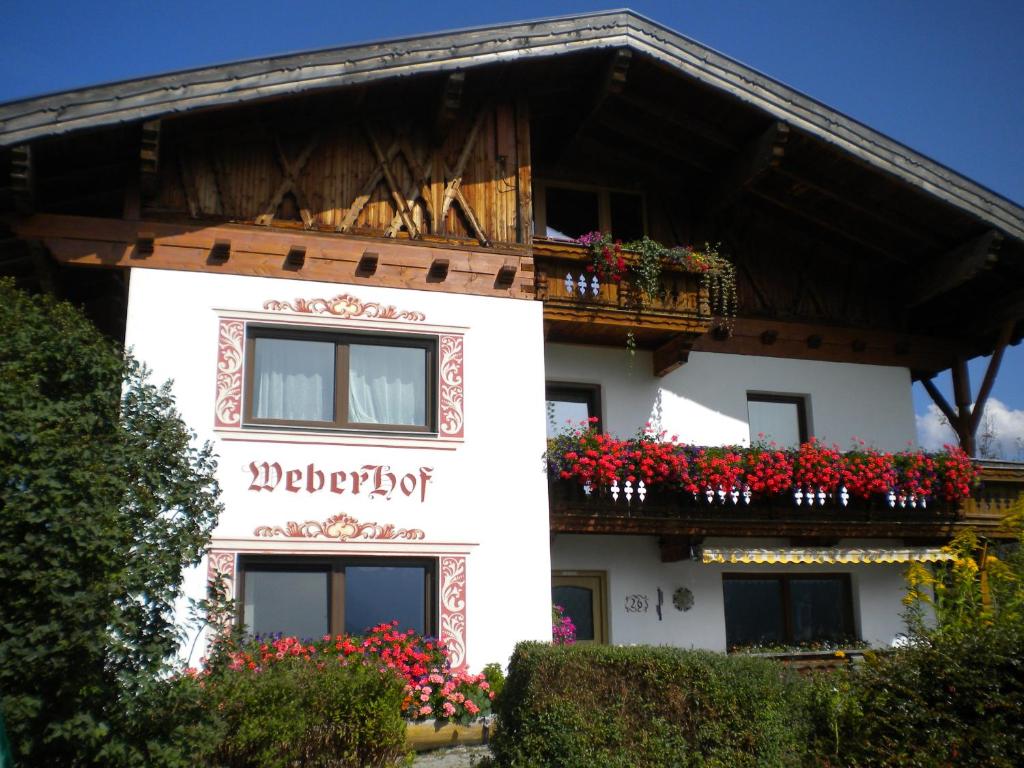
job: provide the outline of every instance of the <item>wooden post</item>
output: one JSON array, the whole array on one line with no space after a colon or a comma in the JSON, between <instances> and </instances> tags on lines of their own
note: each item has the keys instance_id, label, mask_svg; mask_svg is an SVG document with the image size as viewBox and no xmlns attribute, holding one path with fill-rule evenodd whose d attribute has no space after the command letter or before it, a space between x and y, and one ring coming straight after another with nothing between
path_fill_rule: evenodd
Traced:
<instances>
[{"instance_id":1,"label":"wooden post","mask_svg":"<svg viewBox=\"0 0 1024 768\"><path fill-rule=\"evenodd\" d=\"M519 243L528 246L532 244L533 224L532 190L529 103L526 96L521 96L516 102L516 132L518 213L517 220L517 233Z\"/></svg>"},{"instance_id":2,"label":"wooden post","mask_svg":"<svg viewBox=\"0 0 1024 768\"><path fill-rule=\"evenodd\" d=\"M975 455L976 445L975 447L974 433L971 428L971 403L969 373L966 358L958 357L952 369L956 423L952 425L958 436L961 448L971 456Z\"/></svg>"}]
</instances>

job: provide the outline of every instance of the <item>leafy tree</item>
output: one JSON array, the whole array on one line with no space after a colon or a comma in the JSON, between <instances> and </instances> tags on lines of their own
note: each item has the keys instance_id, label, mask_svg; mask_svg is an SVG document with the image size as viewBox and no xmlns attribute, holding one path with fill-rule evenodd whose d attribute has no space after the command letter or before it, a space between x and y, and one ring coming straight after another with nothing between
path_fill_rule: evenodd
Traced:
<instances>
[{"instance_id":1,"label":"leafy tree","mask_svg":"<svg viewBox=\"0 0 1024 768\"><path fill-rule=\"evenodd\" d=\"M184 568L198 564L220 510L211 445L199 447L175 410L169 384L153 386L143 366L100 334L76 308L47 297L31 297L17 290L10 280L0 280L0 523L0 702L16 757L32 765L127 764L150 765L171 762L164 742L177 725L155 722L143 713L170 695L161 682L180 639L172 617Z\"/></svg>"}]
</instances>

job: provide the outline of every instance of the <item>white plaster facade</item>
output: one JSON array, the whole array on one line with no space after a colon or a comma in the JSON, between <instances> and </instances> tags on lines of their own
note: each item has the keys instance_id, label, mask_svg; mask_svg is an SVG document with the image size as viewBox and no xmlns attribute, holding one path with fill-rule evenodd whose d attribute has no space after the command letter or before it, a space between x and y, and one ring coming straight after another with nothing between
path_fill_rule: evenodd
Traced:
<instances>
[{"instance_id":1,"label":"white plaster facade","mask_svg":"<svg viewBox=\"0 0 1024 768\"><path fill-rule=\"evenodd\" d=\"M882 450L899 451L916 441L910 373L907 368L696 352L690 354L688 362L662 378L652 376L651 353L639 351L632 355L622 349L548 343L545 355L547 380L601 385L604 429L623 438L633 434L649 420L686 443L701 445L748 445L747 392L801 395L807 398L811 435L847 450L853 437L860 437Z\"/></svg>"},{"instance_id":2,"label":"white plaster facade","mask_svg":"<svg viewBox=\"0 0 1024 768\"><path fill-rule=\"evenodd\" d=\"M543 353L540 302L266 278L142 269L132 269L126 343L152 370L154 382L172 378L179 411L201 440L214 440L225 510L213 536L213 549L226 552L416 556L465 558L465 580L455 582L454 602L465 601L465 662L475 670L492 661L506 661L518 640L550 638L550 579L546 482L541 462L544 439ZM219 325L223 317L238 317L248 322L315 324L386 333L397 326L409 333L435 329L464 335L464 438L456 439L335 433L214 428ZM326 488L310 493L302 479L290 493L282 482L272 491L254 491L250 462L277 462L285 469L353 472L364 465L388 465L397 475L431 470L424 497L419 486L409 496L397 490L388 499L367 492L334 494ZM256 527L284 527L289 522L319 521L343 513L365 522L423 531L422 540L399 539L334 541L324 538L257 537ZM397 324L364 317L341 320L334 317L263 311L265 301L328 298L343 293L425 315L425 321ZM207 573L205 566L187 575L186 586L189 597L203 597Z\"/></svg>"},{"instance_id":3,"label":"white plaster facade","mask_svg":"<svg viewBox=\"0 0 1024 768\"><path fill-rule=\"evenodd\" d=\"M606 572L609 640L614 643L656 643L725 650L722 572L806 570L807 566L718 566L689 561L662 564L654 537L560 535L550 542L546 481L541 464L545 431L544 381L599 384L606 430L628 436L648 421L691 444L747 444L746 395L748 391L806 396L813 435L845 445L854 434L885 450L899 450L915 437L909 374L906 369L693 352L687 364L661 379L651 375L650 353L542 342L542 303L420 291L202 273L132 269L126 342L160 381L171 378L180 413L201 439L215 441L225 511L215 531L212 549L230 561L239 553L375 555L453 558L465 564L465 579L454 584L462 604L464 662L474 670L491 661L505 662L518 640L550 638L550 572L592 570ZM271 429L217 425L220 325L229 322L460 335L464 341L464 433L459 438ZM862 640L888 646L902 631L902 566L821 566L820 571L851 574L856 629ZM378 465L423 480L421 468L429 468L427 486L387 497L306 487L310 464L323 473ZM321 522L342 513L364 522L423 532L422 539L334 540L324 536L284 536L288 523ZM294 299L330 298L343 293L424 315L412 322L294 312ZM272 491L260 490L252 466L266 462L297 473L291 491L283 479ZM208 574L205 566L186 575L188 596L202 597ZM673 590L687 586L696 598L692 609L681 613L670 604ZM635 593L648 597L648 611L626 613L624 600ZM660 621L654 607L659 586L664 599ZM284 310L264 308L272 300L290 303ZM768 546L769 540L744 540L743 546Z\"/></svg>"},{"instance_id":4,"label":"white plaster facade","mask_svg":"<svg viewBox=\"0 0 1024 768\"><path fill-rule=\"evenodd\" d=\"M795 573L850 574L855 628L860 639L874 646L889 647L906 629L903 619L904 565L733 565L707 564L694 560L662 563L657 538L648 536L596 536L559 534L552 543L552 567L556 572L597 571L606 573L607 585L606 611L610 642L616 644L655 644L726 651L726 631L722 573ZM706 539L707 546L772 547L789 545L786 539L723 539ZM681 611L672 606L672 594L679 588L690 589L694 598L692 609ZM657 616L657 591L660 587L663 596L662 617ZM857 546L858 541L841 541L840 546ZM892 542L874 541L871 546L883 546ZM641 596L644 600L630 600L630 596ZM632 611L627 611L627 602L631 602ZM635 609L646 604L646 610Z\"/></svg>"},{"instance_id":5,"label":"white plaster facade","mask_svg":"<svg viewBox=\"0 0 1024 768\"><path fill-rule=\"evenodd\" d=\"M747 413L747 392L802 396L806 399L810 434L846 450L855 436L882 450L899 451L916 442L910 374L906 368L695 352L684 365L660 379L652 375L651 352L548 343L545 354L547 381L600 386L603 429L622 438L634 434L647 422L686 443L698 445L750 445ZM877 646L888 646L906 629L903 619L904 565L750 565L728 566L689 561L662 563L656 537L557 535L552 545L552 568L557 571L598 571L607 574L607 626L612 643L653 643L722 650L726 648L722 574L726 572L787 573L850 573L855 629L860 639ZM689 587L695 598L694 608L682 614L671 606L671 595L677 587ZM731 544L746 548L789 546L789 540L741 539ZM624 605L628 595L647 596L647 612L627 612ZM659 622L654 609L657 588L664 592L663 618ZM876 541L865 545L883 547L892 542ZM721 543L708 539L707 546Z\"/></svg>"}]
</instances>

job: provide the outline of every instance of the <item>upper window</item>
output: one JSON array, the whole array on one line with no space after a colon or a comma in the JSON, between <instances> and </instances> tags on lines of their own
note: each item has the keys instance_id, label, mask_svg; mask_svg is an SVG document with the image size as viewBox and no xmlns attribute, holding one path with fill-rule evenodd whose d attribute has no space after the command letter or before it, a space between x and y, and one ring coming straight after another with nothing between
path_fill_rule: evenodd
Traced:
<instances>
[{"instance_id":1,"label":"upper window","mask_svg":"<svg viewBox=\"0 0 1024 768\"><path fill-rule=\"evenodd\" d=\"M253 424L365 429L392 429L406 431L432 431L433 390L431 386L436 345L433 340L262 328L250 328L247 344L246 421Z\"/></svg>"},{"instance_id":2,"label":"upper window","mask_svg":"<svg viewBox=\"0 0 1024 768\"><path fill-rule=\"evenodd\" d=\"M576 426L592 417L600 418L600 388L595 385L571 384L553 384L549 383L546 388L547 436L551 439L570 425Z\"/></svg>"},{"instance_id":3,"label":"upper window","mask_svg":"<svg viewBox=\"0 0 1024 768\"><path fill-rule=\"evenodd\" d=\"M589 232L596 231L609 232L616 238L626 242L639 239L645 234L645 214L642 194L634 192L611 190L599 187L576 185L563 185L552 183L541 183L536 186L541 195L537 207L537 236L571 241Z\"/></svg>"},{"instance_id":4,"label":"upper window","mask_svg":"<svg viewBox=\"0 0 1024 768\"><path fill-rule=\"evenodd\" d=\"M843 643L854 639L853 615L849 574L817 575L792 574L788 575L723 574L723 582L727 645L729 649L754 645L803 645L821 642Z\"/></svg>"},{"instance_id":5,"label":"upper window","mask_svg":"<svg viewBox=\"0 0 1024 768\"><path fill-rule=\"evenodd\" d=\"M277 633L305 638L318 638L329 633L362 634L374 626L397 620L401 629L412 629L423 635L436 635L433 605L435 564L433 560L401 558L285 558L253 557L242 561L243 621L248 631L256 636Z\"/></svg>"},{"instance_id":6,"label":"upper window","mask_svg":"<svg viewBox=\"0 0 1024 768\"><path fill-rule=\"evenodd\" d=\"M747 398L749 431L751 443L764 442L773 442L780 447L785 448L797 447L809 439L806 397L800 396L748 393Z\"/></svg>"}]
</instances>

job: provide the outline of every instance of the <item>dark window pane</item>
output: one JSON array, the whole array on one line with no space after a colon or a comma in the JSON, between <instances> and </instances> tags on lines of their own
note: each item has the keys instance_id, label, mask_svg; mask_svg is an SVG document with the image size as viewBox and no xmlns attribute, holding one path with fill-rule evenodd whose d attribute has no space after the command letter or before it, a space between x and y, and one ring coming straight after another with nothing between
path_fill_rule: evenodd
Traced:
<instances>
[{"instance_id":1,"label":"dark window pane","mask_svg":"<svg viewBox=\"0 0 1024 768\"><path fill-rule=\"evenodd\" d=\"M598 197L597 192L546 186L546 222L547 230L542 236L558 239L576 239L582 235L599 229Z\"/></svg>"},{"instance_id":2,"label":"dark window pane","mask_svg":"<svg viewBox=\"0 0 1024 768\"><path fill-rule=\"evenodd\" d=\"M334 396L335 344L331 342L268 338L256 338L255 343L255 355L253 379L253 414L256 418L301 421L334 421Z\"/></svg>"},{"instance_id":3,"label":"dark window pane","mask_svg":"<svg viewBox=\"0 0 1024 768\"><path fill-rule=\"evenodd\" d=\"M426 381L427 351L422 348L382 345L352 344L349 349L349 422L363 424L410 425L426 425Z\"/></svg>"},{"instance_id":4,"label":"dark window pane","mask_svg":"<svg viewBox=\"0 0 1024 768\"><path fill-rule=\"evenodd\" d=\"M642 196L632 193L611 192L609 196L610 200L611 227L613 237L626 242L640 239L644 236Z\"/></svg>"},{"instance_id":5,"label":"dark window pane","mask_svg":"<svg viewBox=\"0 0 1024 768\"><path fill-rule=\"evenodd\" d=\"M571 618L576 628L576 640L594 640L594 596L592 590L584 587L563 585L552 587L552 600L555 605L560 605L564 610L564 614Z\"/></svg>"},{"instance_id":6,"label":"dark window pane","mask_svg":"<svg viewBox=\"0 0 1024 768\"><path fill-rule=\"evenodd\" d=\"M421 634L425 632L425 589L426 569L422 567L347 566L345 570L345 633L363 634L367 629L379 624L398 620L400 630L412 629Z\"/></svg>"},{"instance_id":7,"label":"dark window pane","mask_svg":"<svg viewBox=\"0 0 1024 768\"><path fill-rule=\"evenodd\" d=\"M756 644L780 644L785 642L785 630L783 614L781 581L775 579L723 579L727 643L728 647Z\"/></svg>"},{"instance_id":8,"label":"dark window pane","mask_svg":"<svg viewBox=\"0 0 1024 768\"><path fill-rule=\"evenodd\" d=\"M847 593L843 579L823 578L821 579L791 579L790 584L790 597L792 609L794 642L799 643L819 641L840 641L850 638L852 628L848 626Z\"/></svg>"},{"instance_id":9,"label":"dark window pane","mask_svg":"<svg viewBox=\"0 0 1024 768\"><path fill-rule=\"evenodd\" d=\"M249 631L255 635L279 633L304 639L318 639L328 633L328 573L324 571L270 571L248 570L245 575L244 621Z\"/></svg>"}]
</instances>

